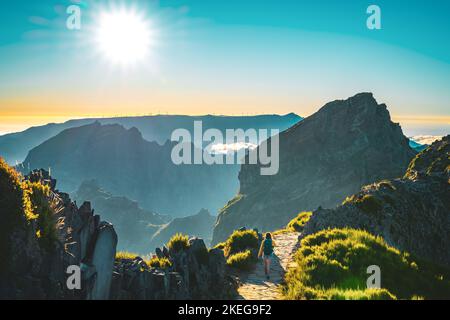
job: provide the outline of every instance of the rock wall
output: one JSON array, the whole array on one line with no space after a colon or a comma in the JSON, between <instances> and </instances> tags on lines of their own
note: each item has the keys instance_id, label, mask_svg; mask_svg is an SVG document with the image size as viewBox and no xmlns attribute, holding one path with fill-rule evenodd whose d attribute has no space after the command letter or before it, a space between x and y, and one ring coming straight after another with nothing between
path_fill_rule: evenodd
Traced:
<instances>
[{"instance_id":1,"label":"rock wall","mask_svg":"<svg viewBox=\"0 0 450 320\"><path fill-rule=\"evenodd\" d=\"M115 262L111 299L148 300L167 299L171 300L178 299L228 299L234 297L236 293L237 285L232 277L228 276L225 257L222 250L218 249L207 250L203 239L191 238L189 248L178 252L170 251L166 248L156 250L158 258L168 258L173 266L163 270L149 267L145 261L141 258L119 260Z\"/></svg>"}]
</instances>

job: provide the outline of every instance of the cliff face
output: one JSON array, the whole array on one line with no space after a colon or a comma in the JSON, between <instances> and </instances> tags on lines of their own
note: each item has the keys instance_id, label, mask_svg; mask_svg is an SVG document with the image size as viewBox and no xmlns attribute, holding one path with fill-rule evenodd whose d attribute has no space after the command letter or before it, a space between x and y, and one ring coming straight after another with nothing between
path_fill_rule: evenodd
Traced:
<instances>
[{"instance_id":1,"label":"cliff face","mask_svg":"<svg viewBox=\"0 0 450 320\"><path fill-rule=\"evenodd\" d=\"M260 165L242 165L239 176L241 193L220 212L214 232L213 243L221 242L234 230L242 226L256 227L262 230L273 230L284 226L300 211L313 210L320 206L331 208L341 203L347 196L356 192L364 185L383 179L396 177L402 174L415 154L408 144L408 140L403 134L399 125L392 122L386 105L377 103L371 93L362 93L343 101L336 101L328 103L316 113L279 135L280 153L279 173L274 176L260 176Z\"/></svg>"},{"instance_id":2,"label":"cliff face","mask_svg":"<svg viewBox=\"0 0 450 320\"><path fill-rule=\"evenodd\" d=\"M358 193L348 198L344 204L335 209L320 209L314 212L304 231L305 236L330 227L348 227L364 229L374 234L382 236L390 245L409 252L422 258L444 266L450 267L450 253L448 249L450 238L450 136L446 136L441 141L437 141L413 159L403 178L399 179L382 181L365 187Z\"/></svg>"},{"instance_id":3,"label":"cliff face","mask_svg":"<svg viewBox=\"0 0 450 320\"><path fill-rule=\"evenodd\" d=\"M3 232L2 243L2 267L0 273L0 298L13 299L105 299L109 298L112 279L112 271L116 250L117 236L112 225L100 221L100 217L93 214L89 203L85 203L79 208L70 199L67 194L60 193L55 190L56 182L45 170L33 171L23 183L18 176L2 162L0 170L0 188L1 202L5 204L0 209L0 217L4 220L14 219L15 224L9 224ZM82 290L69 290L66 283L68 275L66 272L69 266L83 266L82 279ZM23 215L22 208L28 208L28 214ZM14 193L21 194L19 198L15 199ZM43 190L42 195L38 197L39 190ZM32 195L29 188L35 188ZM31 198L31 207L27 205ZM36 215L30 213L36 209Z\"/></svg>"}]
</instances>

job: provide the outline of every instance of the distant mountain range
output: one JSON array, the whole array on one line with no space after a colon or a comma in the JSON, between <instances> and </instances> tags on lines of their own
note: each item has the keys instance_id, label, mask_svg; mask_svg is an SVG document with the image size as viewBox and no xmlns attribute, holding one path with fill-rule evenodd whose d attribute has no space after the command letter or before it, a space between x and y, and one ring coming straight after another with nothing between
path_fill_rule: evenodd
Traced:
<instances>
[{"instance_id":1,"label":"distant mountain range","mask_svg":"<svg viewBox=\"0 0 450 320\"><path fill-rule=\"evenodd\" d=\"M137 202L144 208L151 211L180 217L193 214L203 208L207 208L213 212L223 205L228 197L235 193L238 187L237 175L240 168L236 165L175 165L170 158L174 143L168 142L162 145L144 140L137 128L126 129L120 125L104 125L97 122L84 126L67 129L30 151L25 161L25 170L37 168L51 168L52 175L58 178L59 189L71 193L75 192L83 181L94 179L103 187L114 195L122 195Z\"/></svg>"},{"instance_id":2,"label":"distant mountain range","mask_svg":"<svg viewBox=\"0 0 450 320\"><path fill-rule=\"evenodd\" d=\"M97 121L101 124L119 124L128 129L135 127L141 132L144 139L150 141L154 141L161 145L170 139L172 132L176 129L183 128L188 130L192 133L194 121L202 121L203 129L216 128L223 132L227 129L234 129L241 128L245 130L249 128L262 129L279 129L281 132L303 119L297 115L292 113L284 116L276 115L244 116L187 116L165 115L138 117L125 117L80 119L72 120L59 124L49 124L30 128L22 132L7 134L0 137L0 149L1 155L9 164L14 165L16 161L20 163L24 160L30 150L56 135L67 129L87 125Z\"/></svg>"},{"instance_id":3,"label":"distant mountain range","mask_svg":"<svg viewBox=\"0 0 450 320\"><path fill-rule=\"evenodd\" d=\"M262 230L275 230L284 226L301 211L315 210L320 206L332 208L341 203L346 197L358 191L361 186L384 179L398 177L405 171L410 161L416 153L409 145L409 140L403 135L401 127L391 121L386 105L377 103L371 93L361 93L344 101L340 100L328 103L316 113L300 122L280 135L280 172L273 176L262 176L258 165L243 165L239 174L240 192L220 212L214 232L213 243L224 241L235 230L241 227L256 227Z\"/></svg>"}]
</instances>

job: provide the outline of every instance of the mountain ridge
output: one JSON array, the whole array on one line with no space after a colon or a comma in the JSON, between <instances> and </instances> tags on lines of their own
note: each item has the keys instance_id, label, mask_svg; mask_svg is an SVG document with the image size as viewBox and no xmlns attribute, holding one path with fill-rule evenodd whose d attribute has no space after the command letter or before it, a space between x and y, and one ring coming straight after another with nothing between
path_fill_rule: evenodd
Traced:
<instances>
[{"instance_id":1,"label":"mountain ridge","mask_svg":"<svg viewBox=\"0 0 450 320\"><path fill-rule=\"evenodd\" d=\"M14 161L23 162L27 154L30 150L56 135L67 129L90 124L97 121L103 124L121 124L127 129L135 127L143 133L143 137L148 141L155 141L162 145L169 139L172 131L181 127L192 131L193 121L202 121L205 128L217 128L221 130L228 128L232 129L237 125L241 126L245 129L252 126L258 128L278 128L282 131L297 122L304 119L293 113L285 115L232 116L215 116L211 115L199 116L165 115L134 117L96 118L75 119L69 120L63 123L51 123L46 125L31 127L21 132L11 133L0 136L0 150L2 150L2 155L8 163L13 164Z\"/></svg>"}]
</instances>

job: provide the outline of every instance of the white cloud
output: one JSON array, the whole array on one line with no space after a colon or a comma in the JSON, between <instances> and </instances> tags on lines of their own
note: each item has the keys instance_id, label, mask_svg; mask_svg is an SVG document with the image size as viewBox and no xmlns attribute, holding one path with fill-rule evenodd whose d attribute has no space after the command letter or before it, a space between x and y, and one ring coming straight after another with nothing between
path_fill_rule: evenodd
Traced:
<instances>
[{"instance_id":1,"label":"white cloud","mask_svg":"<svg viewBox=\"0 0 450 320\"><path fill-rule=\"evenodd\" d=\"M257 145L252 143L244 142L236 142L238 143L226 144L215 144L211 147L210 152L213 154L223 154L234 153L239 151L243 149L253 150L257 148Z\"/></svg>"},{"instance_id":2,"label":"white cloud","mask_svg":"<svg viewBox=\"0 0 450 320\"><path fill-rule=\"evenodd\" d=\"M425 135L420 135L416 136L410 137L410 139L417 143L424 145L430 145L434 142L438 140L442 139L443 136Z\"/></svg>"}]
</instances>

